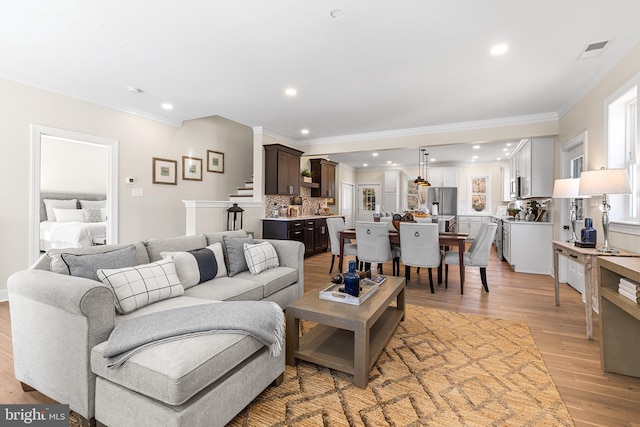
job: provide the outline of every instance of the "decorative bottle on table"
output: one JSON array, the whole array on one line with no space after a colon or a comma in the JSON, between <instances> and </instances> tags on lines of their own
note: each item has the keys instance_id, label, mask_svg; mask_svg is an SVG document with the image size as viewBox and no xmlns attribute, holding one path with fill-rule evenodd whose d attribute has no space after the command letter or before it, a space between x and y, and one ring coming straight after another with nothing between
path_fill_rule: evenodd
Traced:
<instances>
[{"instance_id":1,"label":"decorative bottle on table","mask_svg":"<svg viewBox=\"0 0 640 427\"><path fill-rule=\"evenodd\" d=\"M348 272L344 276L345 292L353 296L358 297L360 290L360 276L356 272L356 265L355 261L351 260L348 265Z\"/></svg>"},{"instance_id":2,"label":"decorative bottle on table","mask_svg":"<svg viewBox=\"0 0 640 427\"><path fill-rule=\"evenodd\" d=\"M585 225L581 232L581 242L585 243L596 244L596 231L594 227L593 229L592 222L592 218L585 218Z\"/></svg>"}]
</instances>

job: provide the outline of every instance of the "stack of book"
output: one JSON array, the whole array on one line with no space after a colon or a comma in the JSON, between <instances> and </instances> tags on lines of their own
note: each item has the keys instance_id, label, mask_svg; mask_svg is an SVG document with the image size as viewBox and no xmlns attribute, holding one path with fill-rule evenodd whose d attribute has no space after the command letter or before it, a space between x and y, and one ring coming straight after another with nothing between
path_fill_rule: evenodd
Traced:
<instances>
[{"instance_id":1,"label":"stack of book","mask_svg":"<svg viewBox=\"0 0 640 427\"><path fill-rule=\"evenodd\" d=\"M618 290L619 294L631 300L636 303L640 303L640 284L625 278L620 278Z\"/></svg>"}]
</instances>

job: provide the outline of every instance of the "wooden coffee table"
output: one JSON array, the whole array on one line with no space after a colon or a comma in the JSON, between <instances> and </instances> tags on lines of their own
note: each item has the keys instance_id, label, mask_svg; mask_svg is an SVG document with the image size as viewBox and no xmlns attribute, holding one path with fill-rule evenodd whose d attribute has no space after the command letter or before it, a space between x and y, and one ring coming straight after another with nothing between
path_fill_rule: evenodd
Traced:
<instances>
[{"instance_id":1,"label":"wooden coffee table","mask_svg":"<svg viewBox=\"0 0 640 427\"><path fill-rule=\"evenodd\" d=\"M295 367L296 359L303 360L354 375L354 383L357 387L366 388L370 371L394 332L400 321L404 320L405 310L405 278L399 277L387 276L387 280L381 284L377 292L359 306L319 299L320 288L310 292L291 304L286 309L286 363ZM300 319L319 323L300 338ZM395 306L390 305L395 300Z\"/></svg>"}]
</instances>

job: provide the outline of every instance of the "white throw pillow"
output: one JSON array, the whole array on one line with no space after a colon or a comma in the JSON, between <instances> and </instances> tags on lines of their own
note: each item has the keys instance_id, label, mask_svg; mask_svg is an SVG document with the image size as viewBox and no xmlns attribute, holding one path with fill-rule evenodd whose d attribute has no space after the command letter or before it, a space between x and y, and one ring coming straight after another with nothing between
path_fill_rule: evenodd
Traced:
<instances>
[{"instance_id":1,"label":"white throw pillow","mask_svg":"<svg viewBox=\"0 0 640 427\"><path fill-rule=\"evenodd\" d=\"M98 269L97 274L98 278L106 285L110 287L114 293L116 310L121 314L130 313L140 308L162 300L184 295L184 289L179 280L173 259L168 258L153 263L118 269Z\"/></svg>"},{"instance_id":2,"label":"white throw pillow","mask_svg":"<svg viewBox=\"0 0 640 427\"><path fill-rule=\"evenodd\" d=\"M267 269L278 267L279 263L278 257L274 247L270 242L264 242L257 244L244 244L244 253L247 265L252 275L256 275Z\"/></svg>"},{"instance_id":3,"label":"white throw pillow","mask_svg":"<svg viewBox=\"0 0 640 427\"><path fill-rule=\"evenodd\" d=\"M83 208L82 211L84 212L85 222L102 222L106 221L106 208Z\"/></svg>"},{"instance_id":4,"label":"white throw pillow","mask_svg":"<svg viewBox=\"0 0 640 427\"><path fill-rule=\"evenodd\" d=\"M47 218L48 221L56 221L56 217L53 208L68 209L77 209L77 199L62 200L56 199L43 199L45 206Z\"/></svg>"},{"instance_id":5,"label":"white throw pillow","mask_svg":"<svg viewBox=\"0 0 640 427\"><path fill-rule=\"evenodd\" d=\"M106 200L93 201L85 200L80 200L80 205L82 209L95 209L106 208Z\"/></svg>"},{"instance_id":6,"label":"white throw pillow","mask_svg":"<svg viewBox=\"0 0 640 427\"><path fill-rule=\"evenodd\" d=\"M223 252L221 243L214 243L206 248L189 251L167 252L160 252L160 256L164 258L173 258L178 276L184 288L186 289L209 280L227 275Z\"/></svg>"},{"instance_id":7,"label":"white throw pillow","mask_svg":"<svg viewBox=\"0 0 640 427\"><path fill-rule=\"evenodd\" d=\"M85 216L83 210L79 209L64 209L54 208L53 211L57 222L85 222Z\"/></svg>"}]
</instances>

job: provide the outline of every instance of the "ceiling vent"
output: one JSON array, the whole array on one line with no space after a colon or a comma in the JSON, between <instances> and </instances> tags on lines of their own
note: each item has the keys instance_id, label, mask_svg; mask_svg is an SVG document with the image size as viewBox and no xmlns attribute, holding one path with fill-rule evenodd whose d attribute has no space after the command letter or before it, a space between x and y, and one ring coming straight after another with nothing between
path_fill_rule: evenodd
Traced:
<instances>
[{"instance_id":1,"label":"ceiling vent","mask_svg":"<svg viewBox=\"0 0 640 427\"><path fill-rule=\"evenodd\" d=\"M600 55L604 52L605 47L609 45L609 41L604 41L600 42L592 43L586 46L577 59L583 59L595 57Z\"/></svg>"}]
</instances>

